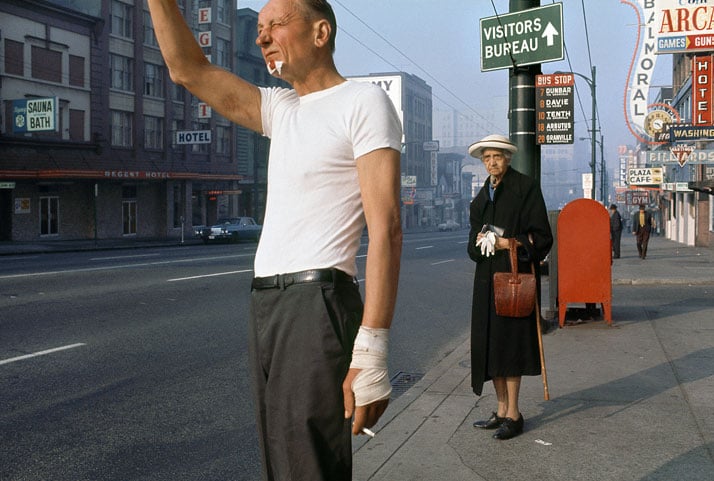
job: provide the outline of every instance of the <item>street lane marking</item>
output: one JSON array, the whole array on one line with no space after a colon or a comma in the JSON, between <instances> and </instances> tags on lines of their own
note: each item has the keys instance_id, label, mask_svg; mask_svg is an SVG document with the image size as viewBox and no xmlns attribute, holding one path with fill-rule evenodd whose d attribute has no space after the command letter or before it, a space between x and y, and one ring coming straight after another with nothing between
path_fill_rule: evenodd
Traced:
<instances>
[{"instance_id":1,"label":"street lane marking","mask_svg":"<svg viewBox=\"0 0 714 481\"><path fill-rule=\"evenodd\" d=\"M77 343L69 345L46 350L33 353L17 357L4 360L0 360L0 365L6 364L49 354L61 351L75 348L87 345L84 343Z\"/></svg>"},{"instance_id":2,"label":"street lane marking","mask_svg":"<svg viewBox=\"0 0 714 481\"><path fill-rule=\"evenodd\" d=\"M432 266L448 263L453 262L456 260L454 259L448 259L450 260L438 261L440 262L431 263Z\"/></svg>"},{"instance_id":3,"label":"street lane marking","mask_svg":"<svg viewBox=\"0 0 714 481\"><path fill-rule=\"evenodd\" d=\"M103 257L96 257L89 259L92 261L100 261L109 260L126 259L137 258L152 257L156 257L161 255L158 253L154 253L152 254L130 255L121 256Z\"/></svg>"},{"instance_id":4,"label":"street lane marking","mask_svg":"<svg viewBox=\"0 0 714 481\"><path fill-rule=\"evenodd\" d=\"M50 271L20 274L4 275L0 277L0 279L8 279L45 276L53 275L66 274L85 272L94 272L98 271L123 269L161 265L165 265L183 263L189 263L210 260L223 260L231 258L250 257L254 254L240 254L238 255L222 256L200 257L195 258L174 260L127 264L112 266L108 266Z\"/></svg>"},{"instance_id":5,"label":"street lane marking","mask_svg":"<svg viewBox=\"0 0 714 481\"><path fill-rule=\"evenodd\" d=\"M166 280L169 282L172 282L190 280L219 276L237 274L251 272L253 272L252 268L247 270L233 271L220 273L216 273L201 275L187 277L170 279Z\"/></svg>"}]
</instances>

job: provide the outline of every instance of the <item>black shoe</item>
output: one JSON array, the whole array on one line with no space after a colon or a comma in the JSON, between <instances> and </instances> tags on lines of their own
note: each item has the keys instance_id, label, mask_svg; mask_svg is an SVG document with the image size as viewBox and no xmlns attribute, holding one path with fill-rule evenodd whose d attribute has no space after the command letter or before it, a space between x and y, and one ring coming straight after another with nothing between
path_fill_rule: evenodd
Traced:
<instances>
[{"instance_id":1,"label":"black shoe","mask_svg":"<svg viewBox=\"0 0 714 481\"><path fill-rule=\"evenodd\" d=\"M493 412L491 417L487 420L477 421L473 423L474 427L482 429L495 429L499 428L506 419L497 415L497 413Z\"/></svg>"},{"instance_id":2,"label":"black shoe","mask_svg":"<svg viewBox=\"0 0 714 481\"><path fill-rule=\"evenodd\" d=\"M494 439L503 440L511 439L512 438L523 433L524 425L524 419L522 414L516 422L510 418L506 418L498 429L493 436Z\"/></svg>"}]
</instances>

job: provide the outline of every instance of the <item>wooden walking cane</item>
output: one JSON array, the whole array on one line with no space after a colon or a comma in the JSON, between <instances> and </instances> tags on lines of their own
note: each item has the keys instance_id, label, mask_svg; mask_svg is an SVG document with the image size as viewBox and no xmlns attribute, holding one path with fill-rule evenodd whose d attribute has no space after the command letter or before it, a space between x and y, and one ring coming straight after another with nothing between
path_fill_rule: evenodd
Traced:
<instances>
[{"instance_id":1,"label":"wooden walking cane","mask_svg":"<svg viewBox=\"0 0 714 481\"><path fill-rule=\"evenodd\" d=\"M536 318L538 338L539 350L543 384L544 392L544 400L549 400L549 393L547 381L547 375L544 356L544 352L542 335L541 324L541 315L539 297L540 292L536 292L535 301ZM535 276L535 270L534 263L531 263L532 272Z\"/></svg>"}]
</instances>

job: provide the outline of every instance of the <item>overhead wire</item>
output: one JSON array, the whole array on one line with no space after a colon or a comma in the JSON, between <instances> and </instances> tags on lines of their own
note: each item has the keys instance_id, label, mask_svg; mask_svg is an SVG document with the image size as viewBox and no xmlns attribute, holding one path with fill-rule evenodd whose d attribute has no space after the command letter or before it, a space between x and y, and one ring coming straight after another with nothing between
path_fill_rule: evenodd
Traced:
<instances>
[{"instance_id":1,"label":"overhead wire","mask_svg":"<svg viewBox=\"0 0 714 481\"><path fill-rule=\"evenodd\" d=\"M395 71L401 71L401 68L396 65L387 59L382 55L378 52L367 45L355 36L350 33L343 27L341 27L340 32L346 35L379 58L387 64L391 66ZM459 109L451 104L446 100L441 97L437 94L432 91L432 96L437 99L445 105L455 111L459 111ZM457 97L464 105L471 109L464 101ZM474 111L477 115L481 116L479 113ZM484 118L485 120L493 125L491 122Z\"/></svg>"},{"instance_id":2,"label":"overhead wire","mask_svg":"<svg viewBox=\"0 0 714 481\"><path fill-rule=\"evenodd\" d=\"M591 72L593 72L593 64L592 59L590 42L589 35L589 31L587 21L587 16L585 10L585 5L584 0L581 0L582 11L586 42L587 49L590 69ZM601 132L600 118L599 111L599 107L596 102L596 107L595 111L596 117L597 127ZM595 131L591 134L595 136ZM590 79L594 82L595 82L595 79Z\"/></svg>"},{"instance_id":3,"label":"overhead wire","mask_svg":"<svg viewBox=\"0 0 714 481\"><path fill-rule=\"evenodd\" d=\"M386 44L407 60L454 98L481 119L490 125L495 127L492 121L482 115L413 59L371 26L339 0L333 0L333 3L337 4L368 29ZM364 43L364 42L341 27L342 32L396 70L401 72L401 69L378 52ZM593 63L584 0L581 0L581 9L583 20L588 59L591 73ZM575 91L583 118L587 122L588 115L584 106L580 91L576 82ZM563 41L566 60L570 71L574 71L565 39ZM437 99L450 108L458 112L459 110L438 95L431 94ZM595 116L599 131L601 131L601 122L598 106L596 102ZM493 0L490 1L497 18L499 14ZM556 0L551 0L551 3L556 3ZM593 131L592 135L597 134ZM590 78L591 83L594 80Z\"/></svg>"},{"instance_id":4,"label":"overhead wire","mask_svg":"<svg viewBox=\"0 0 714 481\"><path fill-rule=\"evenodd\" d=\"M360 17L346 6L339 0L333 0L333 3L340 5L345 10L379 38L432 80L449 94L455 98L469 110L481 119L493 127L498 128L495 124L481 114L445 85L405 53L367 23ZM343 26L340 31L344 31L347 35L372 52L376 54L376 52L354 36L346 32ZM382 56L378 54L379 58L386 62L398 71L402 70L392 63L388 61ZM434 96L438 99L454 110L459 111L442 99L435 95Z\"/></svg>"}]
</instances>

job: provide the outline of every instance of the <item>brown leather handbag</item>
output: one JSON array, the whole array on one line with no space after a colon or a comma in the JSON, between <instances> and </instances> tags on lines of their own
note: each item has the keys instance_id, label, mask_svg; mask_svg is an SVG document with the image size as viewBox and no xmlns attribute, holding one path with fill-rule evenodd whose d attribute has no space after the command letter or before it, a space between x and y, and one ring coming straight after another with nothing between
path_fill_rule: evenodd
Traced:
<instances>
[{"instance_id":1,"label":"brown leather handbag","mask_svg":"<svg viewBox=\"0 0 714 481\"><path fill-rule=\"evenodd\" d=\"M519 273L517 262L517 247L515 238L509 238L509 251L511 268L511 272L499 272L495 273L493 278L494 286L495 304L496 314L500 316L509 317L525 317L530 315L533 311L535 307L536 285L535 275L532 273Z\"/></svg>"}]
</instances>

